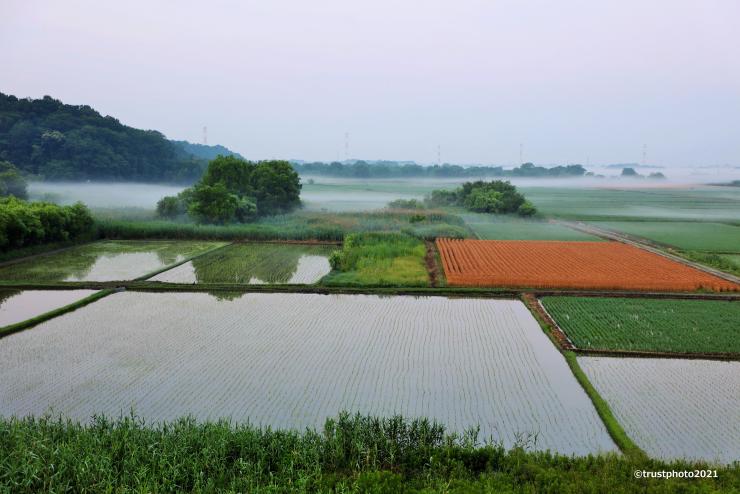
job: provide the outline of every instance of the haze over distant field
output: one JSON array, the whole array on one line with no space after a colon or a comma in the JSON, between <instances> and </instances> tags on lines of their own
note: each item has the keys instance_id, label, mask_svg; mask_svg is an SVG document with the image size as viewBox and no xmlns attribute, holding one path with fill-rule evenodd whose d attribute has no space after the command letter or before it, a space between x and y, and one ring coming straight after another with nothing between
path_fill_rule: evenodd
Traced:
<instances>
[{"instance_id":1,"label":"haze over distant field","mask_svg":"<svg viewBox=\"0 0 740 494\"><path fill-rule=\"evenodd\" d=\"M250 158L290 158L328 160L344 158L345 132L349 132L349 157L437 161L437 144L443 161L513 164L519 161L519 144L524 143L523 160L544 163L592 163L639 162L646 142L649 162L665 166L740 164L740 29L740 3L735 0L575 1L444 1L424 0L219 2L187 1L152 2L38 1L4 0L0 8L0 90L21 97L50 95L72 104L87 104L130 125L161 130L169 137L201 142L203 125L208 125L209 142L223 144Z\"/></svg>"}]
</instances>

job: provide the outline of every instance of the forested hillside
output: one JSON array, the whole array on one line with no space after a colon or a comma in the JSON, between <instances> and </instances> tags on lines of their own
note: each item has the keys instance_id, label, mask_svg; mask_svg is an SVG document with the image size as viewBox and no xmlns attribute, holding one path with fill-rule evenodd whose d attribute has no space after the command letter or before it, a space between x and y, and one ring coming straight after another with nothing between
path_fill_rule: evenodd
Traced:
<instances>
[{"instance_id":1,"label":"forested hillside","mask_svg":"<svg viewBox=\"0 0 740 494\"><path fill-rule=\"evenodd\" d=\"M197 181L205 167L206 160L192 155L180 146L166 139L159 131L136 129L122 124L111 116L103 116L87 105L67 105L48 96L38 100L24 99L0 93L0 161L9 161L25 173L44 180L120 180L181 183Z\"/></svg>"},{"instance_id":2,"label":"forested hillside","mask_svg":"<svg viewBox=\"0 0 740 494\"><path fill-rule=\"evenodd\" d=\"M187 153L206 160L211 160L220 155L225 156L234 156L240 159L244 159L243 156L221 145L209 145L193 143L183 140L182 141L173 140L171 141Z\"/></svg>"}]
</instances>

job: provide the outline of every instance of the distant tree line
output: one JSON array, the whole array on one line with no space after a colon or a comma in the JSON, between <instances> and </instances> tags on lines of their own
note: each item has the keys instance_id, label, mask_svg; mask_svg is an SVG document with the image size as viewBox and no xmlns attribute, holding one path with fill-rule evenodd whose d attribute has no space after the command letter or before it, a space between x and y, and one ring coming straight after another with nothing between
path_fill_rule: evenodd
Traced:
<instances>
[{"instance_id":1,"label":"distant tree line","mask_svg":"<svg viewBox=\"0 0 740 494\"><path fill-rule=\"evenodd\" d=\"M102 115L87 105L67 105L48 96L38 99L23 99L0 93L0 159L12 162L25 174L48 180L120 180L192 183L200 177L207 162L189 153L180 145L170 141L157 131L136 129L122 124L115 118Z\"/></svg>"},{"instance_id":2,"label":"distant tree line","mask_svg":"<svg viewBox=\"0 0 740 494\"><path fill-rule=\"evenodd\" d=\"M629 167L622 168L621 177L632 178L644 178L662 180L667 178L662 172L652 172L647 176L640 174L633 168Z\"/></svg>"},{"instance_id":3,"label":"distant tree line","mask_svg":"<svg viewBox=\"0 0 740 494\"><path fill-rule=\"evenodd\" d=\"M382 161L370 163L362 160L352 163L330 162L291 163L295 170L302 175L308 175L361 178L427 177L431 178L438 177L444 178L455 177L539 177L543 178L574 177L584 176L587 172L583 166L575 165L559 166L548 168L527 163L511 170L506 170L499 166L464 166L448 164L428 166L424 166L413 163L401 163L393 161Z\"/></svg>"},{"instance_id":4,"label":"distant tree line","mask_svg":"<svg viewBox=\"0 0 740 494\"><path fill-rule=\"evenodd\" d=\"M496 180L489 182L479 181L466 183L454 190L435 190L423 200L427 206L434 207L459 206L474 212L500 214L514 213L524 216L533 216L537 211L533 204L526 200L523 194L519 193L515 186L506 181Z\"/></svg>"},{"instance_id":5,"label":"distant tree line","mask_svg":"<svg viewBox=\"0 0 740 494\"><path fill-rule=\"evenodd\" d=\"M70 206L64 206L43 202L27 202L14 197L0 198L0 252L18 248L41 244L73 240L92 235L94 223L89 211L81 202Z\"/></svg>"},{"instance_id":6,"label":"distant tree line","mask_svg":"<svg viewBox=\"0 0 740 494\"><path fill-rule=\"evenodd\" d=\"M301 186L299 177L288 161L266 161L252 162L232 156L219 156L209 162L208 167L199 182L175 196L168 196L160 200L157 205L158 216L171 219L186 215L201 223L221 224L232 223L247 223L263 216L289 212L299 207Z\"/></svg>"}]
</instances>

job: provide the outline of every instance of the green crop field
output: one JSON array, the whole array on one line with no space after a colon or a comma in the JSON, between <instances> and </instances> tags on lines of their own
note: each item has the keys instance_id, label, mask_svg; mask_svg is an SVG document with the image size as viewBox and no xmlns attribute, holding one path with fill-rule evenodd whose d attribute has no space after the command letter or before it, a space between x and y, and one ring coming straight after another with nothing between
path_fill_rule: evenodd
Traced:
<instances>
[{"instance_id":1,"label":"green crop field","mask_svg":"<svg viewBox=\"0 0 740 494\"><path fill-rule=\"evenodd\" d=\"M0 267L0 280L37 282L56 281L105 281L130 280L161 269L167 266L218 247L225 244L220 242L198 241L103 241L73 247L63 251L26 259L20 262Z\"/></svg>"},{"instance_id":2,"label":"green crop field","mask_svg":"<svg viewBox=\"0 0 740 494\"><path fill-rule=\"evenodd\" d=\"M697 352L740 353L740 303L724 301L586 297L545 297L541 300L544 306L577 347L591 349L655 351L688 353Z\"/></svg>"},{"instance_id":3,"label":"green crop field","mask_svg":"<svg viewBox=\"0 0 740 494\"><path fill-rule=\"evenodd\" d=\"M348 235L342 249L332 256L333 271L321 282L328 285L386 285L409 286L426 286L430 283L425 261L426 250L423 241L408 235L393 233L368 233Z\"/></svg>"},{"instance_id":4,"label":"green crop field","mask_svg":"<svg viewBox=\"0 0 740 494\"><path fill-rule=\"evenodd\" d=\"M631 221L627 222L592 222L596 227L625 233L629 235L641 237L663 244L669 245L684 250L689 250L713 252L725 252L729 253L740 252L740 227L721 223L683 222Z\"/></svg>"},{"instance_id":5,"label":"green crop field","mask_svg":"<svg viewBox=\"0 0 740 494\"><path fill-rule=\"evenodd\" d=\"M740 217L740 188L718 187L703 187L668 189L565 188L547 187L520 187L521 192L537 207L540 213L550 217L558 217L566 219L615 221L626 220L681 220L726 221L737 222Z\"/></svg>"},{"instance_id":6,"label":"green crop field","mask_svg":"<svg viewBox=\"0 0 740 494\"><path fill-rule=\"evenodd\" d=\"M461 215L467 224L481 239L490 240L543 240L584 241L600 241L599 237L593 236L561 225L539 220L529 220L509 215L497 215L473 213L466 213Z\"/></svg>"},{"instance_id":7,"label":"green crop field","mask_svg":"<svg viewBox=\"0 0 740 494\"><path fill-rule=\"evenodd\" d=\"M317 282L330 271L329 258L330 253L339 247L328 245L267 244L248 243L231 245L217 250L155 276L150 280L177 283L222 283L257 284L266 283L281 284L285 283L308 284Z\"/></svg>"}]
</instances>

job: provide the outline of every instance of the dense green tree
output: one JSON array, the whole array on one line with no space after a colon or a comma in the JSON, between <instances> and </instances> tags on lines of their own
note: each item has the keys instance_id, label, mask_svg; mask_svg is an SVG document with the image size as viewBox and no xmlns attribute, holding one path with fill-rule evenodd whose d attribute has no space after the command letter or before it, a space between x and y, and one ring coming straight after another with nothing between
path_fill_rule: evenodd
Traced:
<instances>
[{"instance_id":1,"label":"dense green tree","mask_svg":"<svg viewBox=\"0 0 740 494\"><path fill-rule=\"evenodd\" d=\"M239 206L239 197L229 191L225 185L219 182L213 185L200 183L193 187L192 192L192 199L188 207L188 213L200 222L221 224L235 221L237 210Z\"/></svg>"},{"instance_id":2,"label":"dense green tree","mask_svg":"<svg viewBox=\"0 0 740 494\"><path fill-rule=\"evenodd\" d=\"M234 156L225 156L219 155L208 163L207 168L199 183L213 186L219 183L223 185L229 192L241 196L252 196L255 190L252 176L257 166L253 163Z\"/></svg>"},{"instance_id":3,"label":"dense green tree","mask_svg":"<svg viewBox=\"0 0 740 494\"><path fill-rule=\"evenodd\" d=\"M628 167L626 167L622 169L621 176L624 177L639 177L640 175L634 168Z\"/></svg>"},{"instance_id":4,"label":"dense green tree","mask_svg":"<svg viewBox=\"0 0 740 494\"><path fill-rule=\"evenodd\" d=\"M436 190L424 199L429 206L435 207L460 206L472 211L497 214L504 213L516 213L526 217L536 214L536 208L531 203L527 202L524 196L517 191L516 187L507 181L496 180L490 182L480 181L464 183L454 191Z\"/></svg>"},{"instance_id":5,"label":"dense green tree","mask_svg":"<svg viewBox=\"0 0 740 494\"><path fill-rule=\"evenodd\" d=\"M156 210L158 215L163 218L172 219L176 218L186 212L183 202L176 196L166 196L157 202Z\"/></svg>"},{"instance_id":6,"label":"dense green tree","mask_svg":"<svg viewBox=\"0 0 740 494\"><path fill-rule=\"evenodd\" d=\"M465 197L464 206L469 210L477 212L490 213L496 213L501 211L503 204L503 194L500 192L488 189L478 188L471 191L472 192Z\"/></svg>"},{"instance_id":7,"label":"dense green tree","mask_svg":"<svg viewBox=\"0 0 740 494\"><path fill-rule=\"evenodd\" d=\"M300 192L301 186L299 177L288 161L262 161L255 163L232 156L219 156L210 162L206 171L198 183L175 197L166 197L159 201L157 209L160 216L170 218L175 217L186 211L199 222L210 223L249 222L260 216L289 212L300 206Z\"/></svg>"},{"instance_id":8,"label":"dense green tree","mask_svg":"<svg viewBox=\"0 0 740 494\"><path fill-rule=\"evenodd\" d=\"M6 161L0 161L0 196L13 196L20 199L27 199L27 182L19 170L12 164Z\"/></svg>"},{"instance_id":9,"label":"dense green tree","mask_svg":"<svg viewBox=\"0 0 740 494\"><path fill-rule=\"evenodd\" d=\"M535 206L529 201L525 201L517 210L517 214L521 216L533 216L537 211Z\"/></svg>"},{"instance_id":10,"label":"dense green tree","mask_svg":"<svg viewBox=\"0 0 740 494\"><path fill-rule=\"evenodd\" d=\"M261 215L268 215L289 212L301 206L300 197L301 186L299 177L288 161L279 161L261 161L256 164L252 177L252 185L258 209Z\"/></svg>"},{"instance_id":11,"label":"dense green tree","mask_svg":"<svg viewBox=\"0 0 740 494\"><path fill-rule=\"evenodd\" d=\"M0 250L5 250L45 243L73 240L85 236L91 235L93 231L93 220L87 208L81 202L71 206L63 206L42 202L34 202L30 203L13 197L0 199Z\"/></svg>"}]
</instances>

